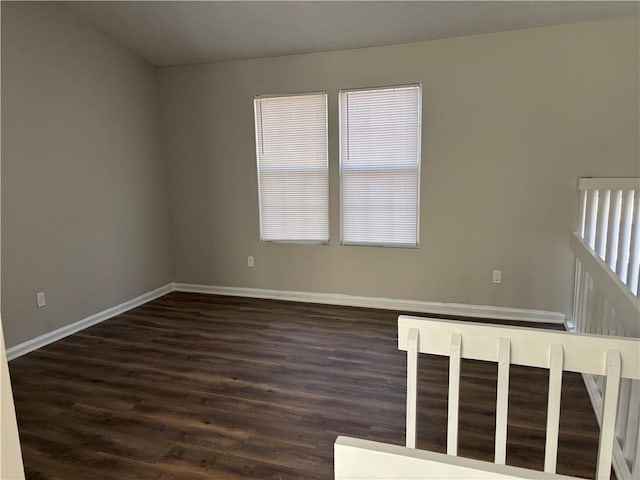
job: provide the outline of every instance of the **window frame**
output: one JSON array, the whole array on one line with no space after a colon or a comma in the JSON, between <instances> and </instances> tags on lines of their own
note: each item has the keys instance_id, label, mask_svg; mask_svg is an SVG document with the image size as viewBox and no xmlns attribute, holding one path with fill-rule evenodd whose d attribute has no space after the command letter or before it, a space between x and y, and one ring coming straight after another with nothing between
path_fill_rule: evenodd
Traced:
<instances>
[{"instance_id":1,"label":"window frame","mask_svg":"<svg viewBox=\"0 0 640 480\"><path fill-rule=\"evenodd\" d=\"M410 249L420 249L420 210L421 186L422 180L421 176L422 158L422 112L423 108L422 89L422 83L409 83L407 84L400 84L339 89L338 94L338 120L339 142L338 146L339 152L339 173L340 207L340 246L347 246L397 248ZM342 123L343 116L342 107L342 93L375 90L389 90L407 87L417 87L418 93L418 124L417 128L418 132L417 148L416 195L416 243L364 242L344 241L344 210L343 187L343 150L342 146L344 141Z\"/></svg>"},{"instance_id":2,"label":"window frame","mask_svg":"<svg viewBox=\"0 0 640 480\"><path fill-rule=\"evenodd\" d=\"M329 145L329 124L328 108L329 96L326 90L318 91L289 93L265 94L253 96L254 124L255 152L255 159L258 201L258 238L260 243L275 244L310 245L329 245L331 236L330 197ZM270 239L263 239L262 210L262 195L260 177L261 173L260 168L258 126L258 110L257 101L262 99L277 98L283 98L299 96L311 96L313 95L324 95L325 99L325 125L326 153L325 168L327 180L327 240L317 240ZM262 128L262 119L260 119L260 125Z\"/></svg>"}]
</instances>

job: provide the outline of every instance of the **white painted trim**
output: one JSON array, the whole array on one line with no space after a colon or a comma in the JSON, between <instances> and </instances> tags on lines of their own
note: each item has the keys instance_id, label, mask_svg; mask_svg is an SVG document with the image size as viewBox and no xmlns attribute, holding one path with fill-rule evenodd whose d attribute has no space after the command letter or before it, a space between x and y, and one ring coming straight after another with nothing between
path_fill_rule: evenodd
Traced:
<instances>
[{"instance_id":1,"label":"white painted trim","mask_svg":"<svg viewBox=\"0 0 640 480\"><path fill-rule=\"evenodd\" d=\"M128 301L107 309L85 318L14 346L6 350L7 360L12 360L40 348L106 320L130 310L162 296L175 290L173 282L168 284L134 298Z\"/></svg>"},{"instance_id":2,"label":"white painted trim","mask_svg":"<svg viewBox=\"0 0 640 480\"><path fill-rule=\"evenodd\" d=\"M598 390L594 375L582 373L582 377L596 417L599 427L601 426L602 420L603 403L601 395ZM613 447L612 464L617 479L631 479L631 473L625 459L621 446L617 437L614 437Z\"/></svg>"},{"instance_id":3,"label":"white painted trim","mask_svg":"<svg viewBox=\"0 0 640 480\"><path fill-rule=\"evenodd\" d=\"M311 303L327 304L421 313L453 315L492 319L563 324L565 317L564 313L501 307L420 301L347 295L341 294L275 290L251 288L214 286L182 283L175 283L175 291L246 297L271 299Z\"/></svg>"}]
</instances>

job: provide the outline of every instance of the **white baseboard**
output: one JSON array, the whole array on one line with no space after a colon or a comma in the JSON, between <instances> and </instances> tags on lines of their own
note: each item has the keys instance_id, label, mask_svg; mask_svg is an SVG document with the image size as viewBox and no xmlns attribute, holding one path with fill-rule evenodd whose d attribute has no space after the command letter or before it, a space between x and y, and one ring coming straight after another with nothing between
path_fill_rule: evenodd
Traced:
<instances>
[{"instance_id":1,"label":"white baseboard","mask_svg":"<svg viewBox=\"0 0 640 480\"><path fill-rule=\"evenodd\" d=\"M582 377L596 417L599 427L601 427L602 420L603 402L602 396L599 392L596 382L596 378L594 375L582 373ZM631 479L631 472L624 456L621 446L616 436L614 438L612 461L612 465L617 479L624 480Z\"/></svg>"},{"instance_id":2,"label":"white baseboard","mask_svg":"<svg viewBox=\"0 0 640 480\"><path fill-rule=\"evenodd\" d=\"M562 324L565 320L564 313L488 306L433 302L347 295L309 292L272 290L251 288L214 286L180 283L171 283L120 304L7 349L7 359L12 360L56 341L174 291L246 297L359 307L408 312L453 315L504 320Z\"/></svg>"},{"instance_id":3,"label":"white baseboard","mask_svg":"<svg viewBox=\"0 0 640 480\"><path fill-rule=\"evenodd\" d=\"M564 313L501 307L434 302L358 296L339 294L273 290L251 288L214 286L180 283L175 283L175 291L259 298L283 300L310 303L316 303L369 308L409 312L454 315L505 320L563 324L565 317Z\"/></svg>"},{"instance_id":4,"label":"white baseboard","mask_svg":"<svg viewBox=\"0 0 640 480\"><path fill-rule=\"evenodd\" d=\"M102 311L78 321L19 344L7 349L6 352L8 360L12 360L23 355L80 331L101 322L139 306L173 291L174 291L174 284L170 283L152 291L148 292L128 301Z\"/></svg>"}]
</instances>

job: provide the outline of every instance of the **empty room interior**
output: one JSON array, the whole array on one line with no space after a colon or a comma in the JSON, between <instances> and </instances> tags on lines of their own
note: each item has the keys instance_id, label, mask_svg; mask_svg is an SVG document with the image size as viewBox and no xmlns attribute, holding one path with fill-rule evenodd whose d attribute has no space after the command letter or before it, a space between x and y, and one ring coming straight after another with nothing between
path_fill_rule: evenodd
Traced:
<instances>
[{"instance_id":1,"label":"empty room interior","mask_svg":"<svg viewBox=\"0 0 640 480\"><path fill-rule=\"evenodd\" d=\"M2 405L0 479L100 479L595 478L640 479L640 391L638 346L640 333L640 2L390 2L349 1L235 2L2 2L1 7L1 285Z\"/></svg>"}]
</instances>

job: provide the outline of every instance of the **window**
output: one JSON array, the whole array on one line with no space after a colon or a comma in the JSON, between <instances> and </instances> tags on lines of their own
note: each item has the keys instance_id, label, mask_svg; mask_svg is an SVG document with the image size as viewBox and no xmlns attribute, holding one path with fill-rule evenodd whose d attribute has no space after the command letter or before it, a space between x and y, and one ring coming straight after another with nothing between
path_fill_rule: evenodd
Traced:
<instances>
[{"instance_id":1,"label":"window","mask_svg":"<svg viewBox=\"0 0 640 480\"><path fill-rule=\"evenodd\" d=\"M257 97L254 101L259 198L260 236L261 241L282 241L319 243L329 241L328 206L328 159L327 136L327 93L314 93L297 95Z\"/></svg>"},{"instance_id":2,"label":"window","mask_svg":"<svg viewBox=\"0 0 640 480\"><path fill-rule=\"evenodd\" d=\"M367 89L347 90L340 91L340 159L342 244L403 246L409 247L418 245L418 214L421 135L421 89L419 85Z\"/></svg>"}]
</instances>

